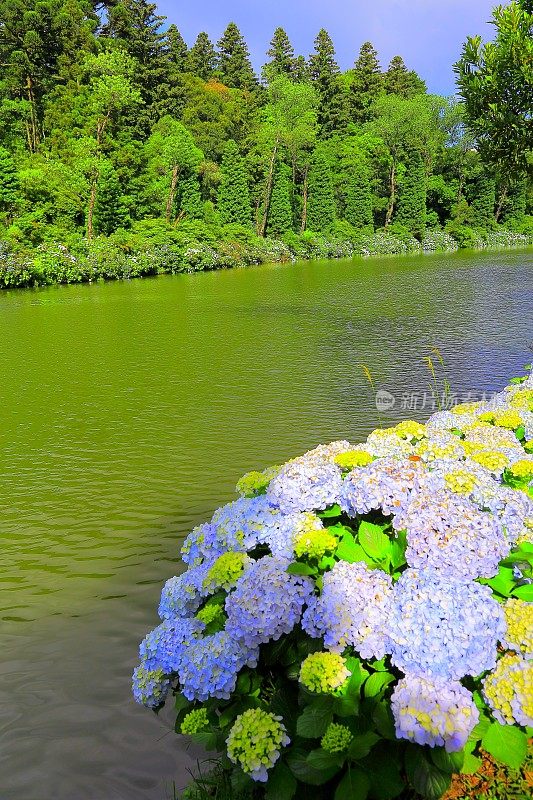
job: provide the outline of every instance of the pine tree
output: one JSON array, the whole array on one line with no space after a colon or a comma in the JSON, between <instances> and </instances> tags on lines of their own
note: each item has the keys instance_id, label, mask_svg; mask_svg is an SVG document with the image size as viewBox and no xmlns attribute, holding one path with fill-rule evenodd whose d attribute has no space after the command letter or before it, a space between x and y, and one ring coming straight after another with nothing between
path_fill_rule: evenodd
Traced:
<instances>
[{"instance_id":1,"label":"pine tree","mask_svg":"<svg viewBox=\"0 0 533 800\"><path fill-rule=\"evenodd\" d=\"M472 225L486 230L492 229L495 224L495 180L483 167L477 176L471 189L471 197Z\"/></svg>"},{"instance_id":2,"label":"pine tree","mask_svg":"<svg viewBox=\"0 0 533 800\"><path fill-rule=\"evenodd\" d=\"M294 63L293 78L294 83L307 83L310 79L309 66L304 56L298 55L295 59Z\"/></svg>"},{"instance_id":3,"label":"pine tree","mask_svg":"<svg viewBox=\"0 0 533 800\"><path fill-rule=\"evenodd\" d=\"M229 140L225 148L221 166L221 181L218 193L218 208L221 220L224 224L235 223L243 225L249 225L251 221L251 208L245 161L240 154L237 145L233 140Z\"/></svg>"},{"instance_id":4,"label":"pine tree","mask_svg":"<svg viewBox=\"0 0 533 800\"><path fill-rule=\"evenodd\" d=\"M345 219L355 228L371 231L373 227L373 199L368 170L365 164L361 163L353 173L348 183L345 212Z\"/></svg>"},{"instance_id":5,"label":"pine tree","mask_svg":"<svg viewBox=\"0 0 533 800\"><path fill-rule=\"evenodd\" d=\"M200 32L193 46L189 51L185 64L186 71L195 75L205 81L209 80L213 77L217 64L217 58L214 46L206 32Z\"/></svg>"},{"instance_id":6,"label":"pine tree","mask_svg":"<svg viewBox=\"0 0 533 800\"><path fill-rule=\"evenodd\" d=\"M96 191L93 221L95 233L108 236L125 223L125 212L120 184L115 170L110 162L104 161L100 166Z\"/></svg>"},{"instance_id":7,"label":"pine tree","mask_svg":"<svg viewBox=\"0 0 533 800\"><path fill-rule=\"evenodd\" d=\"M408 99L418 94L424 93L428 90L425 82L419 77L415 71L409 71L406 66L401 56L398 55L393 57L386 72L383 74L383 82L384 88L387 94L394 94Z\"/></svg>"},{"instance_id":8,"label":"pine tree","mask_svg":"<svg viewBox=\"0 0 533 800\"><path fill-rule=\"evenodd\" d=\"M292 230L292 222L293 214L291 200L290 170L287 165L280 163L277 166L274 178L269 210L268 215L267 234L271 236L279 236Z\"/></svg>"},{"instance_id":9,"label":"pine tree","mask_svg":"<svg viewBox=\"0 0 533 800\"><path fill-rule=\"evenodd\" d=\"M396 209L395 221L408 229L411 234L420 240L424 235L426 223L426 178L424 161L418 151L413 151L408 160L405 175L399 191L398 201Z\"/></svg>"},{"instance_id":10,"label":"pine tree","mask_svg":"<svg viewBox=\"0 0 533 800\"><path fill-rule=\"evenodd\" d=\"M317 91L319 101L318 122L322 138L326 138L342 130L345 125L345 101L339 68L335 58L335 50L332 40L326 30L321 29L315 40L315 52L310 56L309 63L310 76Z\"/></svg>"},{"instance_id":11,"label":"pine tree","mask_svg":"<svg viewBox=\"0 0 533 800\"><path fill-rule=\"evenodd\" d=\"M230 88L253 89L257 82L251 63L248 48L244 38L236 24L231 22L227 27L217 46L219 51L218 60L218 68L222 82Z\"/></svg>"},{"instance_id":12,"label":"pine tree","mask_svg":"<svg viewBox=\"0 0 533 800\"><path fill-rule=\"evenodd\" d=\"M204 215L202 198L201 197L200 187L197 175L192 174L183 179L180 184L179 191L179 199L180 211L189 219L202 219Z\"/></svg>"},{"instance_id":13,"label":"pine tree","mask_svg":"<svg viewBox=\"0 0 533 800\"><path fill-rule=\"evenodd\" d=\"M383 90L383 80L377 52L370 42L366 42L362 46L352 74L349 102L350 120L357 124L363 124L373 118L372 104L379 97Z\"/></svg>"},{"instance_id":14,"label":"pine tree","mask_svg":"<svg viewBox=\"0 0 533 800\"><path fill-rule=\"evenodd\" d=\"M270 81L277 76L283 75L292 79L295 69L295 56L294 49L286 32L282 27L278 27L275 31L267 54L271 59L263 68L263 74L266 80Z\"/></svg>"},{"instance_id":15,"label":"pine tree","mask_svg":"<svg viewBox=\"0 0 533 800\"><path fill-rule=\"evenodd\" d=\"M322 151L316 150L313 155L310 166L308 181L307 220L306 227L315 232L327 232L335 219L335 199L330 166Z\"/></svg>"},{"instance_id":16,"label":"pine tree","mask_svg":"<svg viewBox=\"0 0 533 800\"><path fill-rule=\"evenodd\" d=\"M502 223L512 229L518 229L523 222L526 213L527 201L527 179L525 177L514 180L508 189L506 198L503 207L501 218Z\"/></svg>"},{"instance_id":17,"label":"pine tree","mask_svg":"<svg viewBox=\"0 0 533 800\"><path fill-rule=\"evenodd\" d=\"M176 25L171 24L166 32L164 41L167 58L171 65L173 65L178 72L184 71L188 52L187 45Z\"/></svg>"},{"instance_id":18,"label":"pine tree","mask_svg":"<svg viewBox=\"0 0 533 800\"><path fill-rule=\"evenodd\" d=\"M12 157L8 150L0 146L0 210L9 213L13 210L19 195L19 185L16 168Z\"/></svg>"}]
</instances>

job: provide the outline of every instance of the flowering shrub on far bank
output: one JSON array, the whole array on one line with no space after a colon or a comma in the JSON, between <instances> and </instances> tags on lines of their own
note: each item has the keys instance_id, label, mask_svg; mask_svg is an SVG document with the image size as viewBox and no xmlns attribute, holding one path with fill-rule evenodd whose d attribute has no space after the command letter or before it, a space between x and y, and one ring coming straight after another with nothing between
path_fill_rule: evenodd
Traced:
<instances>
[{"instance_id":1,"label":"flowering shrub on far bank","mask_svg":"<svg viewBox=\"0 0 533 800\"><path fill-rule=\"evenodd\" d=\"M238 483L239 498L216 511L211 521L192 530L181 549L187 570L164 585L159 611L162 622L140 643L140 663L132 676L135 700L156 711L171 697L177 713L176 731L219 753L221 766L237 793L274 800L307 797L340 800L390 800L410 787L429 800L436 800L447 790L454 772L475 773L481 764L480 750L517 769L526 757L528 739L533 733L533 373L514 380L490 401L463 405L433 414L425 425L407 420L392 428L373 431L364 443L336 442L319 447L283 465L245 475Z\"/></svg>"}]
</instances>

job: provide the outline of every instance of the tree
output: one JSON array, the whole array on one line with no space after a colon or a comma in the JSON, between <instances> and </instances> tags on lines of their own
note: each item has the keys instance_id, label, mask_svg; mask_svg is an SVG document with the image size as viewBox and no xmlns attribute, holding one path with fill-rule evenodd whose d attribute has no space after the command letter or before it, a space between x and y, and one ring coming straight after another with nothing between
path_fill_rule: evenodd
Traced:
<instances>
[{"instance_id":1,"label":"tree","mask_svg":"<svg viewBox=\"0 0 533 800\"><path fill-rule=\"evenodd\" d=\"M187 45L180 32L176 26L172 24L168 28L164 37L164 49L166 53L167 61L179 72L184 71L188 53Z\"/></svg>"},{"instance_id":2,"label":"tree","mask_svg":"<svg viewBox=\"0 0 533 800\"><path fill-rule=\"evenodd\" d=\"M199 180L197 174L191 174L180 182L179 197L179 203L180 211L187 219L202 219L204 215L203 205L201 196Z\"/></svg>"},{"instance_id":3,"label":"tree","mask_svg":"<svg viewBox=\"0 0 533 800\"><path fill-rule=\"evenodd\" d=\"M374 118L373 104L383 92L383 80L377 52L370 42L365 42L362 46L351 75L349 102L350 121L360 125Z\"/></svg>"},{"instance_id":4,"label":"tree","mask_svg":"<svg viewBox=\"0 0 533 800\"><path fill-rule=\"evenodd\" d=\"M203 157L203 153L195 144L192 136L182 123L166 115L157 122L146 144L146 153L149 163L150 173L154 176L153 185L156 196L166 196L164 207L166 221L170 223L173 213L180 179L185 180L196 174Z\"/></svg>"},{"instance_id":5,"label":"tree","mask_svg":"<svg viewBox=\"0 0 533 800\"><path fill-rule=\"evenodd\" d=\"M343 129L346 120L343 88L340 79L340 73L338 65L335 59L335 50L331 38L325 29L321 29L314 42L315 51L309 58L309 72L318 97L318 122L321 136L325 138Z\"/></svg>"},{"instance_id":6,"label":"tree","mask_svg":"<svg viewBox=\"0 0 533 800\"><path fill-rule=\"evenodd\" d=\"M206 81L213 77L217 64L217 58L214 47L206 32L199 33L193 46L188 53L185 63L185 70Z\"/></svg>"},{"instance_id":7,"label":"tree","mask_svg":"<svg viewBox=\"0 0 533 800\"><path fill-rule=\"evenodd\" d=\"M354 170L348 184L345 210L344 217L353 227L367 231L372 232L373 228L373 206L372 193L368 168L362 158L356 170Z\"/></svg>"},{"instance_id":8,"label":"tree","mask_svg":"<svg viewBox=\"0 0 533 800\"><path fill-rule=\"evenodd\" d=\"M409 99L417 94L426 93L427 87L424 81L413 70L409 71L406 66L401 56L397 55L392 58L387 70L383 76L383 86L387 94L394 94Z\"/></svg>"},{"instance_id":9,"label":"tree","mask_svg":"<svg viewBox=\"0 0 533 800\"><path fill-rule=\"evenodd\" d=\"M218 69L222 81L230 88L251 89L255 87L257 82L251 63L248 48L244 38L236 24L231 22L227 27L222 37L218 43Z\"/></svg>"},{"instance_id":10,"label":"tree","mask_svg":"<svg viewBox=\"0 0 533 800\"><path fill-rule=\"evenodd\" d=\"M525 218L527 202L527 178L521 177L512 182L510 186L506 185L507 190L506 195L502 204L501 222L508 227L512 229L519 229Z\"/></svg>"},{"instance_id":11,"label":"tree","mask_svg":"<svg viewBox=\"0 0 533 800\"><path fill-rule=\"evenodd\" d=\"M268 214L267 234L273 236L280 236L292 229L292 209L291 198L290 169L286 164L280 163L276 167L271 198Z\"/></svg>"},{"instance_id":12,"label":"tree","mask_svg":"<svg viewBox=\"0 0 533 800\"><path fill-rule=\"evenodd\" d=\"M479 151L486 162L500 167L508 173L518 175L527 171L533 145L533 35L533 3L529 0L516 0L507 6L498 6L493 12L493 24L496 30L495 41L484 44L480 36L469 37L464 45L461 57L454 67L457 77L458 90L464 101L467 121L476 137Z\"/></svg>"},{"instance_id":13,"label":"tree","mask_svg":"<svg viewBox=\"0 0 533 800\"><path fill-rule=\"evenodd\" d=\"M218 207L221 220L224 224L235 223L243 225L249 225L251 221L251 207L245 162L239 152L237 144L231 139L226 146L221 166L221 181L218 194Z\"/></svg>"},{"instance_id":14,"label":"tree","mask_svg":"<svg viewBox=\"0 0 533 800\"><path fill-rule=\"evenodd\" d=\"M495 224L495 179L487 170L483 165L481 165L477 176L470 188L470 193L471 221L474 226L487 230L493 228Z\"/></svg>"},{"instance_id":15,"label":"tree","mask_svg":"<svg viewBox=\"0 0 533 800\"><path fill-rule=\"evenodd\" d=\"M121 187L114 166L107 160L103 160L99 167L99 173L95 198L93 223L94 221L94 231L99 234L110 235L119 227L123 226L127 219L127 213L122 198Z\"/></svg>"},{"instance_id":16,"label":"tree","mask_svg":"<svg viewBox=\"0 0 533 800\"><path fill-rule=\"evenodd\" d=\"M426 221L426 178L424 161L419 151L414 150L407 159L405 175L400 186L395 221L409 230L412 235L419 239L424 236Z\"/></svg>"},{"instance_id":17,"label":"tree","mask_svg":"<svg viewBox=\"0 0 533 800\"><path fill-rule=\"evenodd\" d=\"M309 172L307 214L306 227L315 232L327 232L335 219L335 201L330 167L324 154L318 148L313 155Z\"/></svg>"},{"instance_id":18,"label":"tree","mask_svg":"<svg viewBox=\"0 0 533 800\"><path fill-rule=\"evenodd\" d=\"M294 49L286 32L282 27L278 27L275 31L266 55L271 59L263 68L263 75L266 80L269 81L280 75L291 78L293 78L295 70L295 56Z\"/></svg>"},{"instance_id":19,"label":"tree","mask_svg":"<svg viewBox=\"0 0 533 800\"><path fill-rule=\"evenodd\" d=\"M8 150L0 146L0 210L11 214L19 197L19 182L15 165L12 157Z\"/></svg>"}]
</instances>

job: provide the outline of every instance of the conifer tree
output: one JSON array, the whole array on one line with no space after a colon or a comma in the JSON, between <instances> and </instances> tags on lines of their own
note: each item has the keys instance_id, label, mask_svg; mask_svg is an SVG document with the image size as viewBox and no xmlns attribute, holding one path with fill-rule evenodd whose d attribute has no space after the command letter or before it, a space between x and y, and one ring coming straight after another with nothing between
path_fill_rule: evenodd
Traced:
<instances>
[{"instance_id":1,"label":"conifer tree","mask_svg":"<svg viewBox=\"0 0 533 800\"><path fill-rule=\"evenodd\" d=\"M222 82L230 88L251 89L256 85L257 81L251 63L248 48L244 38L236 24L231 22L227 27L222 37L218 43L218 68Z\"/></svg>"},{"instance_id":2,"label":"conifer tree","mask_svg":"<svg viewBox=\"0 0 533 800\"><path fill-rule=\"evenodd\" d=\"M383 80L377 52L369 41L362 45L352 73L349 102L350 121L360 125L373 119L372 103L383 93Z\"/></svg>"},{"instance_id":3,"label":"conifer tree","mask_svg":"<svg viewBox=\"0 0 533 800\"><path fill-rule=\"evenodd\" d=\"M471 200L472 224L477 227L487 230L493 229L495 222L495 178L484 168L482 167L471 188Z\"/></svg>"},{"instance_id":4,"label":"conifer tree","mask_svg":"<svg viewBox=\"0 0 533 800\"><path fill-rule=\"evenodd\" d=\"M278 27L275 31L266 55L271 59L263 68L263 74L266 80L270 80L282 74L286 77L293 78L295 69L295 56L294 49L286 32L282 27Z\"/></svg>"},{"instance_id":5,"label":"conifer tree","mask_svg":"<svg viewBox=\"0 0 533 800\"><path fill-rule=\"evenodd\" d=\"M319 150L315 150L311 161L308 180L307 220L306 227L315 232L327 232L335 219L335 199L330 166L324 154Z\"/></svg>"},{"instance_id":6,"label":"conifer tree","mask_svg":"<svg viewBox=\"0 0 533 800\"><path fill-rule=\"evenodd\" d=\"M0 210L9 213L13 210L19 195L19 184L15 165L12 157L8 150L0 146Z\"/></svg>"},{"instance_id":7,"label":"conifer tree","mask_svg":"<svg viewBox=\"0 0 533 800\"><path fill-rule=\"evenodd\" d=\"M293 216L291 200L290 169L286 164L278 163L275 173L268 215L267 234L271 236L280 236L292 229L292 220Z\"/></svg>"},{"instance_id":8,"label":"conifer tree","mask_svg":"<svg viewBox=\"0 0 533 800\"><path fill-rule=\"evenodd\" d=\"M527 201L527 180L525 176L513 181L507 190L507 194L503 206L501 217L501 222L505 225L512 229L518 229L523 222L526 213Z\"/></svg>"},{"instance_id":9,"label":"conifer tree","mask_svg":"<svg viewBox=\"0 0 533 800\"><path fill-rule=\"evenodd\" d=\"M338 65L335 59L335 50L332 40L326 30L321 29L315 40L315 52L310 56L309 63L310 76L316 89L319 101L318 120L321 137L326 138L342 130L345 124L345 101L343 89L340 79L340 73Z\"/></svg>"},{"instance_id":10,"label":"conifer tree","mask_svg":"<svg viewBox=\"0 0 533 800\"><path fill-rule=\"evenodd\" d=\"M193 46L189 51L185 64L186 71L195 75L205 81L207 81L213 77L217 64L217 58L214 46L206 32L200 32Z\"/></svg>"},{"instance_id":11,"label":"conifer tree","mask_svg":"<svg viewBox=\"0 0 533 800\"><path fill-rule=\"evenodd\" d=\"M193 174L183 179L180 184L179 193L179 199L180 211L189 219L202 219L204 215L200 187L197 175Z\"/></svg>"},{"instance_id":12,"label":"conifer tree","mask_svg":"<svg viewBox=\"0 0 533 800\"><path fill-rule=\"evenodd\" d=\"M115 170L109 161L103 161L100 166L95 198L93 222L95 233L108 236L125 223L126 217L119 180Z\"/></svg>"},{"instance_id":13,"label":"conifer tree","mask_svg":"<svg viewBox=\"0 0 533 800\"><path fill-rule=\"evenodd\" d=\"M393 57L386 72L383 74L383 82L384 88L387 94L394 94L408 99L418 94L427 92L427 88L425 82L412 70L408 70L402 57L398 55Z\"/></svg>"},{"instance_id":14,"label":"conifer tree","mask_svg":"<svg viewBox=\"0 0 533 800\"><path fill-rule=\"evenodd\" d=\"M298 55L295 59L294 63L293 78L294 83L305 83L309 82L310 78L309 66L304 56Z\"/></svg>"},{"instance_id":15,"label":"conifer tree","mask_svg":"<svg viewBox=\"0 0 533 800\"><path fill-rule=\"evenodd\" d=\"M426 178L424 161L418 151L413 151L408 158L405 175L399 191L398 201L396 209L395 221L407 228L412 235L421 240L424 234L426 223Z\"/></svg>"},{"instance_id":16,"label":"conifer tree","mask_svg":"<svg viewBox=\"0 0 533 800\"><path fill-rule=\"evenodd\" d=\"M245 162L239 152L237 144L233 140L229 140L225 148L221 166L221 181L218 193L218 208L221 220L224 224L235 223L243 225L249 225L251 221L251 207Z\"/></svg>"},{"instance_id":17,"label":"conifer tree","mask_svg":"<svg viewBox=\"0 0 533 800\"><path fill-rule=\"evenodd\" d=\"M173 65L178 72L184 71L188 52L187 45L176 25L171 24L165 34L165 48L168 61Z\"/></svg>"},{"instance_id":18,"label":"conifer tree","mask_svg":"<svg viewBox=\"0 0 533 800\"><path fill-rule=\"evenodd\" d=\"M372 232L373 222L373 201L369 175L367 165L362 162L352 174L347 187L346 205L344 214L346 221L350 223L353 227L367 231Z\"/></svg>"}]
</instances>

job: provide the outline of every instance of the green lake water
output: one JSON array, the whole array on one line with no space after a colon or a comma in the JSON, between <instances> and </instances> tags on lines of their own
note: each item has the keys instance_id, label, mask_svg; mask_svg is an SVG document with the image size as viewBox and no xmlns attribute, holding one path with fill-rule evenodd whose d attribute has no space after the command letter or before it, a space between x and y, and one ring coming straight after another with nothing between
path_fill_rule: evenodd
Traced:
<instances>
[{"instance_id":1,"label":"green lake water","mask_svg":"<svg viewBox=\"0 0 533 800\"><path fill-rule=\"evenodd\" d=\"M422 419L432 412L424 357L437 345L445 359L452 391L472 397L500 389L532 357L528 345L533 338L533 251L501 252L307 263L115 283L11 292L0 295L0 445L2 457L0 496L0 800L163 800L171 795L172 782L183 786L198 754L172 733L172 713L156 716L132 703L130 679L139 640L157 623L156 608L162 583L176 572L180 543L187 532L233 496L234 483L244 471L276 463L336 437L359 441L374 427L408 416ZM397 402L378 419L374 399L360 367L362 362L371 369L379 386L389 391Z\"/></svg>"}]
</instances>

